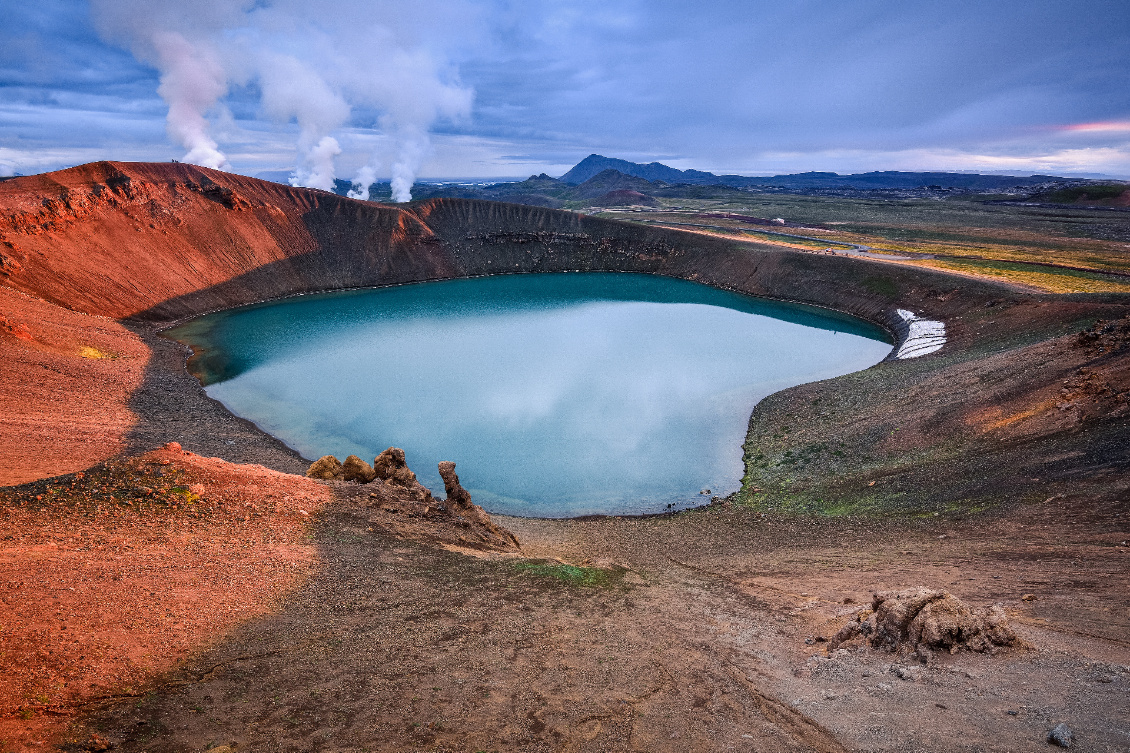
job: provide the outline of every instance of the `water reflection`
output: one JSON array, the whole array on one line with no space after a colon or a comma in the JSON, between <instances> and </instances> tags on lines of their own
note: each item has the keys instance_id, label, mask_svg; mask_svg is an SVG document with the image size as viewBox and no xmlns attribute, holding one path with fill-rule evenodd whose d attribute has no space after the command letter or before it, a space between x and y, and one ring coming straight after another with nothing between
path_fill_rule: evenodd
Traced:
<instances>
[{"instance_id":1,"label":"water reflection","mask_svg":"<svg viewBox=\"0 0 1130 753\"><path fill-rule=\"evenodd\" d=\"M757 400L781 388L862 369L882 359L891 349L879 329L818 310L758 301L679 280L621 273L507 276L308 297L205 317L172 334L204 351L192 367L208 381L207 393L312 459L323 454L373 456L389 445L402 446L423 484L442 490L434 465L451 458L476 501L491 511L525 515L573 515L600 512L647 512L702 501L698 490L731 491L741 482L741 443L750 411Z\"/></svg>"}]
</instances>

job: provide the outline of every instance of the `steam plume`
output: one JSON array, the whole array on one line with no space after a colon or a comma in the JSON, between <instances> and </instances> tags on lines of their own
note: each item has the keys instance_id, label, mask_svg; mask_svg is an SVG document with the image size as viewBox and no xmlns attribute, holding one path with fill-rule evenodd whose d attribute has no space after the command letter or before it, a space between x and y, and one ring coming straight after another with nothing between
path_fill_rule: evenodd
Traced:
<instances>
[{"instance_id":1,"label":"steam plume","mask_svg":"<svg viewBox=\"0 0 1130 753\"><path fill-rule=\"evenodd\" d=\"M290 180L292 185L309 187L332 191L334 187L334 158L343 151L334 137L324 136L316 144L300 150L303 154L295 173Z\"/></svg>"},{"instance_id":2,"label":"steam plume","mask_svg":"<svg viewBox=\"0 0 1130 753\"><path fill-rule=\"evenodd\" d=\"M469 115L473 93L459 85L442 51L464 45L476 12L466 0L305 0L193 0L90 0L96 24L104 38L119 44L160 72L159 94L168 104L167 128L170 139L188 150L184 160L209 167L228 168L228 161L210 131L209 113L222 105L231 84L258 86L262 111L278 123L298 125L297 157L292 184L333 190L336 157L343 152L336 133L360 110L364 121L377 122L394 144L389 160L394 200L406 201L421 166L431 153L429 130L438 119L459 119ZM367 197L378 161L374 156L356 178L361 185L352 194ZM358 63L358 50L364 50L364 64Z\"/></svg>"},{"instance_id":3,"label":"steam plume","mask_svg":"<svg viewBox=\"0 0 1130 753\"><path fill-rule=\"evenodd\" d=\"M208 134L209 125L204 115L227 91L227 76L217 59L206 51L189 43L182 35L172 32L160 32L153 35L152 41L158 57L159 68L162 72L158 93L169 105L166 128L171 139L188 149L183 161L218 169L228 169L230 165L216 143Z\"/></svg>"},{"instance_id":4,"label":"steam plume","mask_svg":"<svg viewBox=\"0 0 1130 753\"><path fill-rule=\"evenodd\" d=\"M228 160L210 136L206 115L227 92L228 77L218 55L207 37L244 3L225 3L220 0L201 0L201 6L186 14L186 6L167 0L92 0L92 14L101 34L106 38L128 48L136 58L153 66L160 72L159 94L169 106L165 127L171 140L187 149L184 161L212 168L229 169Z\"/></svg>"},{"instance_id":5,"label":"steam plume","mask_svg":"<svg viewBox=\"0 0 1130 753\"><path fill-rule=\"evenodd\" d=\"M430 141L426 131L418 127L409 127L397 134L398 148L397 158L392 167L391 189L393 202L411 201L411 189L423 158L430 150Z\"/></svg>"},{"instance_id":6,"label":"steam plume","mask_svg":"<svg viewBox=\"0 0 1130 753\"><path fill-rule=\"evenodd\" d=\"M374 168L367 164L360 169L352 182L352 188L347 194L349 198L364 200L370 199L370 188L376 177L376 173Z\"/></svg>"},{"instance_id":7,"label":"steam plume","mask_svg":"<svg viewBox=\"0 0 1130 753\"><path fill-rule=\"evenodd\" d=\"M269 115L280 122L296 121L300 129L298 144L298 163L290 182L294 185L331 190L334 186L334 158L342 152L339 142L328 134L343 124L350 116L350 107L341 96L333 91L323 78L293 56L275 55L261 55L259 59L259 80L262 93L261 105Z\"/></svg>"}]
</instances>

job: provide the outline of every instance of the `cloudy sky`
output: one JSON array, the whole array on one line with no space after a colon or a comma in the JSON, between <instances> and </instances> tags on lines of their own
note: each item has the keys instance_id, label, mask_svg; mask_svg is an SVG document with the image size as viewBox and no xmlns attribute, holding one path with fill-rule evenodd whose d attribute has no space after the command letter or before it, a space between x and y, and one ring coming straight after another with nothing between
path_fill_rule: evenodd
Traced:
<instances>
[{"instance_id":1,"label":"cloudy sky","mask_svg":"<svg viewBox=\"0 0 1130 753\"><path fill-rule=\"evenodd\" d=\"M99 159L136 160L183 159L248 174L289 170L306 186L341 178L488 177L560 174L589 153L723 172L766 174L810 170L937 169L1011 173L1102 174L1130 179L1130 3L1125 0L777 0L576 0L0 0L0 174L31 173Z\"/></svg>"}]
</instances>

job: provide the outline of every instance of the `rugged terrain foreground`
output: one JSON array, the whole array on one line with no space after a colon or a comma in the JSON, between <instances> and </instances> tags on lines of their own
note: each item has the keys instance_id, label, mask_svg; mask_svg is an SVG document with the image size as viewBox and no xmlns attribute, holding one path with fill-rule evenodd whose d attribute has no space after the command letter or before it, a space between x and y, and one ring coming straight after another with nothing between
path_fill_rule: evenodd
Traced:
<instances>
[{"instance_id":1,"label":"rugged terrain foreground","mask_svg":"<svg viewBox=\"0 0 1130 753\"><path fill-rule=\"evenodd\" d=\"M459 199L382 206L183 165L102 163L0 183L0 485L0 737L2 749L235 750L1038 750L1061 721L1072 729L1075 750L1123 750L1130 746L1130 452L1130 301L1126 295L1057 295L874 260L812 254L529 207ZM746 443L746 485L726 504L661 518L556 521L492 518L518 537L520 552L484 551L388 517L354 492L364 486L306 479L307 460L212 402L184 369L185 352L159 329L204 312L306 292L486 274L581 270L651 272L845 311L907 336L900 310L946 325L946 345L938 352L776 394L757 406ZM828 640L871 605L874 592L941 589L979 611L1000 604L1018 641L991 651L887 650L856 638L829 652Z\"/></svg>"}]
</instances>

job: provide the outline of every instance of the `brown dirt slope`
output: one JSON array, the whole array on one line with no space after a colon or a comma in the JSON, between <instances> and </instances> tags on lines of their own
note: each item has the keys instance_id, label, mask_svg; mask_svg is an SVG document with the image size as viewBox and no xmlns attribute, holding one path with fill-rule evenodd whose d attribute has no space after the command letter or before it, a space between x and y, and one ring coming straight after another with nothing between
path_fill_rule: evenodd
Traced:
<instances>
[{"instance_id":1,"label":"brown dirt slope","mask_svg":"<svg viewBox=\"0 0 1130 753\"><path fill-rule=\"evenodd\" d=\"M306 520L329 500L331 491L311 480L254 466L240 466L174 449L163 449L126 461L117 461L35 486L0 491L0 599L3 616L0 653L0 750L18 750L85 707L139 694L153 675L170 670L189 652L249 618L264 613L315 570L316 553L306 536Z\"/></svg>"}]
</instances>

